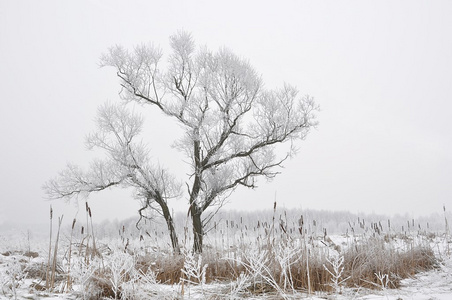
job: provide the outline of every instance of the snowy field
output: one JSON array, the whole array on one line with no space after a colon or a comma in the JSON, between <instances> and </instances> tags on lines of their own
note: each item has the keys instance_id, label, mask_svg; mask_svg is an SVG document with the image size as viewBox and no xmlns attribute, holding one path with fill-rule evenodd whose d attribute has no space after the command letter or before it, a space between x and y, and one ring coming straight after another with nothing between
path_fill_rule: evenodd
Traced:
<instances>
[{"instance_id":1,"label":"snowy field","mask_svg":"<svg viewBox=\"0 0 452 300\"><path fill-rule=\"evenodd\" d=\"M85 223L83 233L79 224L72 229L63 227L58 237L54 227L51 242L50 235L34 235L29 232L4 232L0 234L0 299L227 299L366 299L417 300L452 299L452 241L449 231L426 231L434 225L413 220L395 226L395 220L382 225L382 221L360 219L344 222L349 225L328 224L321 217L317 216L318 222L305 217L303 229L294 221L283 215L267 222L256 222L256 219L266 220L266 216L254 218L231 217L228 221L220 218L214 221L215 227L207 234L203 255L192 254L190 234L184 236L181 254L172 256L164 228L154 224L140 231L136 230L132 223L95 225L91 227ZM387 268L399 254L403 254L407 264L413 264L414 271L405 271L411 274L402 278L404 265L397 267L395 272ZM360 279L352 278L353 272L363 272L364 266L372 265L372 275ZM415 266L414 262L425 258L429 265ZM308 288L301 284L297 280L309 281ZM334 228L346 229L344 233L334 232ZM322 277L318 284L315 277Z\"/></svg>"}]
</instances>

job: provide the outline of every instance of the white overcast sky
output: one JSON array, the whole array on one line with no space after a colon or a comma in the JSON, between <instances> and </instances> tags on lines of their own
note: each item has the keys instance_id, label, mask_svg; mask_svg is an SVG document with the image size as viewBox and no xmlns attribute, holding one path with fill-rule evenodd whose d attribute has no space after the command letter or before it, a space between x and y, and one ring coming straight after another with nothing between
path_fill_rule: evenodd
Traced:
<instances>
[{"instance_id":1,"label":"white overcast sky","mask_svg":"<svg viewBox=\"0 0 452 300\"><path fill-rule=\"evenodd\" d=\"M53 177L69 162L86 165L93 155L85 150L84 137L95 128L93 122L97 107L106 101L118 101L119 86L113 70L98 68L99 56L112 45L119 44L129 47L151 41L167 50L169 36L180 29L191 32L199 46L206 45L211 49L226 46L249 61L263 77L267 87L277 87L286 82L297 85L302 94L312 95L321 107L318 126L300 146L299 155L288 162L282 174L270 183L262 180L258 191L239 190L231 197L227 209L270 209L276 196L279 206L372 213L423 215L442 211L443 203L450 211L452 204L452 1L130 1L40 1L0 0L0 221L46 222L50 203L69 220L75 216L76 207L59 201L47 202L41 187L44 182ZM149 115L149 144L155 159L171 168L184 168L181 155L167 146L179 133L159 115L146 108L142 115ZM113 190L89 199L97 220L129 217L135 214L138 206L129 191ZM170 204L177 209L184 205L184 198Z\"/></svg>"}]
</instances>

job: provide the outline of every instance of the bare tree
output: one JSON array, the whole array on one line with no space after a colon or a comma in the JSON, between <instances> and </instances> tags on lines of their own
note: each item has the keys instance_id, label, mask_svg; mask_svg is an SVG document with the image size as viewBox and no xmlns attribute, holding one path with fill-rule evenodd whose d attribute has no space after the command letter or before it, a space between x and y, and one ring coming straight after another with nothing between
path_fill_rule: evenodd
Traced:
<instances>
[{"instance_id":1,"label":"bare tree","mask_svg":"<svg viewBox=\"0 0 452 300\"><path fill-rule=\"evenodd\" d=\"M316 123L314 114L318 109L312 98L308 96L300 97L296 88L287 84L276 90L265 89L261 78L246 60L240 58L225 47L214 53L204 48L197 50L189 33L179 32L169 38L172 51L166 63L162 61L162 51L152 45L139 45L130 52L120 46L111 47L101 58L101 66L111 66L115 68L122 88L119 96L126 102L136 102L153 106L179 123L184 130L184 136L175 142L175 146L189 158L191 173L185 181L194 237L194 251L202 253L203 237L207 223L228 197L239 186L255 188L258 177L270 179L275 177L286 160L297 152L294 142L304 139L310 130ZM51 198L69 198L76 195L100 191L111 186L133 187L143 204L140 214L147 208L155 209L162 214L167 222L174 250L179 248L173 221L168 208L167 200L181 194L181 187L164 169L150 164L145 147L134 141L142 126L142 119L131 114L122 106L105 105L99 111L98 132L88 137L87 142L89 146L104 149L108 155L108 161L94 161L87 173L74 166L68 166L59 176L45 185L45 189ZM206 216L204 212L213 207L217 207Z\"/></svg>"},{"instance_id":2,"label":"bare tree","mask_svg":"<svg viewBox=\"0 0 452 300\"><path fill-rule=\"evenodd\" d=\"M162 62L162 51L152 45L139 45L130 52L120 46L113 47L101 59L101 66L111 66L115 68L122 88L120 94L123 100L148 104L152 105L182 125L185 131L184 137L176 142L176 147L185 153L190 160L192 171L186 183L194 236L194 251L202 252L204 230L211 216L203 217L203 213L209 208L220 204L239 186L255 188L257 178L262 177L270 179L276 176L280 167L288 158L296 153L294 142L305 138L309 131L316 123L314 114L318 109L312 98L308 96L300 97L296 88L288 84L277 90L265 90L261 78L246 60L240 58L229 50L224 48L212 53L204 48L197 50L191 35L185 32L179 32L169 38L172 51L166 62Z\"/></svg>"},{"instance_id":3,"label":"bare tree","mask_svg":"<svg viewBox=\"0 0 452 300\"><path fill-rule=\"evenodd\" d=\"M107 160L95 160L91 164L87 172L74 165L69 165L54 179L50 180L44 184L44 189L50 199L64 198L69 199L80 196L86 197L93 192L98 192L113 186L128 188L133 188L137 198L141 200L142 207L139 211L140 219L146 217L145 210L150 209L155 210L163 216L167 224L173 249L177 253L179 253L179 244L174 225L167 201L172 198L180 195L181 187L167 171L159 167L150 164L147 151L144 145L136 141L143 125L143 119L131 113L122 105L105 104L99 108L97 120L97 131L87 137L86 143L89 148L98 148L104 150L107 155Z\"/></svg>"}]
</instances>

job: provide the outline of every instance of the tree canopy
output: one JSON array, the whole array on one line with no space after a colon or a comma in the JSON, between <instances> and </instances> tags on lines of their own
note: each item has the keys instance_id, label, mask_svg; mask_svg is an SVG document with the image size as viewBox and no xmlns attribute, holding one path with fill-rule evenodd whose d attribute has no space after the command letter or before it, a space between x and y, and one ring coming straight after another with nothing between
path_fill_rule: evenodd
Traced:
<instances>
[{"instance_id":1,"label":"tree canopy","mask_svg":"<svg viewBox=\"0 0 452 300\"><path fill-rule=\"evenodd\" d=\"M166 220L170 231L174 231L171 216L164 213L168 210L168 199L184 194L189 204L194 236L194 251L202 252L202 239L209 216L202 217L204 212L214 205L220 205L239 186L255 189L258 177L270 179L276 176L284 162L297 152L296 142L305 139L311 128L317 124L315 113L319 110L311 96L301 96L294 86L285 83L281 88L271 90L265 88L262 79L249 63L225 47L213 52L205 48L197 48L190 34L181 31L170 37L171 53L164 62L162 50L150 44L136 46L131 52L120 46L111 47L101 58L101 65L115 68L121 87L120 96L124 103L136 102L153 106L182 126L184 133L183 137L176 140L174 146L187 156L192 172L185 180L178 181L163 168L151 163L145 146L134 140L143 126L142 118L133 115L122 105L105 105L99 109L98 131L87 138L87 144L91 147L97 147L107 151L106 161L95 161L88 172L83 172L74 166L70 166L55 179L46 183L46 192L53 198L69 198L82 192L88 194L115 185L134 187L137 196L143 199L143 209L152 208L162 213ZM187 189L186 194L177 182L184 182ZM173 243L173 247L178 247L177 239Z\"/></svg>"}]
</instances>

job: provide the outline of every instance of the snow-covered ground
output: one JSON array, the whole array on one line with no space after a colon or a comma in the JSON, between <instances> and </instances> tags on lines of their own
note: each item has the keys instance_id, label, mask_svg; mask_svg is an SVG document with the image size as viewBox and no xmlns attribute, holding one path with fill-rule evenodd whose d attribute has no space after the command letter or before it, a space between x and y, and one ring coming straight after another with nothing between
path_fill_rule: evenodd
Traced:
<instances>
[{"instance_id":1,"label":"snow-covered ground","mask_svg":"<svg viewBox=\"0 0 452 300\"><path fill-rule=\"evenodd\" d=\"M400 289L390 289L370 290L362 288L358 289L345 288L341 293L336 294L316 293L309 295L305 293L288 294L284 296L289 299L356 299L369 300L373 299L400 300L441 300L452 299L452 257L448 247L452 245L443 238L440 242L436 241L432 245L440 262L436 268L427 272L419 273L412 277L401 281ZM78 299L83 298L83 294L74 292L70 293L49 293L40 289L43 284L37 279L45 268L47 258L45 254L41 253L36 257L37 253L28 253L17 251L13 252L1 252L0 257L0 299ZM223 282L201 286L187 284L184 288L184 295L181 297L181 285L169 285L157 284L152 286L158 291L155 295L155 300L160 298L171 299L229 299L228 291L232 286ZM254 296L247 295L246 299L282 299L281 295L277 296L271 293ZM337 244L345 240L342 236L331 237ZM236 299L240 296L236 293L232 299ZM77 291L77 285L73 288Z\"/></svg>"},{"instance_id":2,"label":"snow-covered ground","mask_svg":"<svg viewBox=\"0 0 452 300\"><path fill-rule=\"evenodd\" d=\"M361 290L354 293L350 291L345 295L340 295L335 299L350 299L375 300L379 299L383 300L452 300L452 260L450 256L445 259L438 268L427 272L420 273L411 278L402 280L402 286L398 289L389 289L378 291ZM313 298L316 299L326 299L323 297Z\"/></svg>"}]
</instances>

